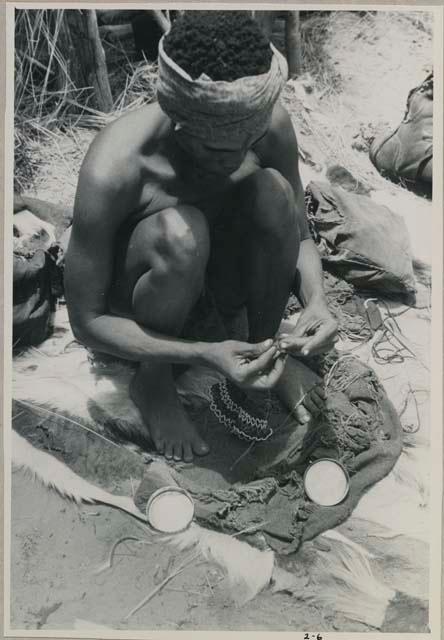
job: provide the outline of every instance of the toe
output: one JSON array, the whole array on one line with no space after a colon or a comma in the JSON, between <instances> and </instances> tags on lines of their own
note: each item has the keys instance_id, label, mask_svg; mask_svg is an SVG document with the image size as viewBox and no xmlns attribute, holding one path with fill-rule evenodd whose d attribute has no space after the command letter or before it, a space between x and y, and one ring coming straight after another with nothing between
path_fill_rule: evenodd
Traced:
<instances>
[{"instance_id":1,"label":"toe","mask_svg":"<svg viewBox=\"0 0 444 640\"><path fill-rule=\"evenodd\" d=\"M188 441L183 444L183 460L186 462L191 462L193 459L193 453L191 445Z\"/></svg>"},{"instance_id":2,"label":"toe","mask_svg":"<svg viewBox=\"0 0 444 640\"><path fill-rule=\"evenodd\" d=\"M182 447L182 443L174 443L173 448L173 456L174 460L178 461L182 460L182 453L183 455Z\"/></svg>"},{"instance_id":3,"label":"toe","mask_svg":"<svg viewBox=\"0 0 444 640\"><path fill-rule=\"evenodd\" d=\"M162 454L164 451L165 444L163 438L162 438L159 436L154 436L153 438L155 447L158 452Z\"/></svg>"},{"instance_id":4,"label":"toe","mask_svg":"<svg viewBox=\"0 0 444 640\"><path fill-rule=\"evenodd\" d=\"M304 423L310 422L309 421L311 417L309 413L306 408L302 405L300 405L296 410L296 416L301 424L306 424Z\"/></svg>"},{"instance_id":5,"label":"toe","mask_svg":"<svg viewBox=\"0 0 444 640\"><path fill-rule=\"evenodd\" d=\"M202 456L208 454L209 450L209 446L202 440L201 439L197 439L194 443L193 441L192 447L193 451L198 455Z\"/></svg>"},{"instance_id":6,"label":"toe","mask_svg":"<svg viewBox=\"0 0 444 640\"><path fill-rule=\"evenodd\" d=\"M316 415L319 411L318 407L314 400L312 396L307 396L304 401L304 405L303 405L306 410L311 416Z\"/></svg>"},{"instance_id":7,"label":"toe","mask_svg":"<svg viewBox=\"0 0 444 640\"><path fill-rule=\"evenodd\" d=\"M326 398L326 394L325 389L322 383L319 383L315 388L313 392L314 394L323 400L327 399Z\"/></svg>"},{"instance_id":8,"label":"toe","mask_svg":"<svg viewBox=\"0 0 444 640\"><path fill-rule=\"evenodd\" d=\"M164 454L167 459L172 459L173 455L173 445L171 442L167 442L165 446Z\"/></svg>"},{"instance_id":9,"label":"toe","mask_svg":"<svg viewBox=\"0 0 444 640\"><path fill-rule=\"evenodd\" d=\"M320 411L324 408L325 402L325 395L322 395L315 390L311 395L311 399L313 403L317 408L318 411Z\"/></svg>"}]
</instances>

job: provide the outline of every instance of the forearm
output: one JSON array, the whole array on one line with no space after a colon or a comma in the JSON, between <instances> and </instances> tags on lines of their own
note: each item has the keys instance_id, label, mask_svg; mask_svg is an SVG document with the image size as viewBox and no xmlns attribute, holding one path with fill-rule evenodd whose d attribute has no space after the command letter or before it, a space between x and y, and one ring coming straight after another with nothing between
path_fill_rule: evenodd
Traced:
<instances>
[{"instance_id":1,"label":"forearm","mask_svg":"<svg viewBox=\"0 0 444 640\"><path fill-rule=\"evenodd\" d=\"M310 302L319 301L325 301L325 296L323 286L323 277L321 260L315 244L311 238L307 238L301 242L299 255L297 263L296 284L296 293L301 303L305 308Z\"/></svg>"},{"instance_id":2,"label":"forearm","mask_svg":"<svg viewBox=\"0 0 444 640\"><path fill-rule=\"evenodd\" d=\"M141 326L131 319L108 315L102 315L82 323L81 327L74 322L72 323L75 335L82 343L91 348L108 354L132 361L141 362L149 361L188 364L209 364L211 352L211 343L193 342L166 336Z\"/></svg>"}]
</instances>

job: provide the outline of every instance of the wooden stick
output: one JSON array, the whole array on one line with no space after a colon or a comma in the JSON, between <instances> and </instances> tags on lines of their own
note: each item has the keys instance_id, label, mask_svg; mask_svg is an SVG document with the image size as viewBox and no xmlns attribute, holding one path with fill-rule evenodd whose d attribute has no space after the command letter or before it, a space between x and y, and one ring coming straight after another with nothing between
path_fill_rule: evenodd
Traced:
<instances>
[{"instance_id":1,"label":"wooden stick","mask_svg":"<svg viewBox=\"0 0 444 640\"><path fill-rule=\"evenodd\" d=\"M197 559L201 552L199 551L186 561L179 566L175 571L170 574L158 585L141 601L124 617L124 621L128 620L131 617L144 606L167 584L175 577L184 571L187 566L192 562Z\"/></svg>"},{"instance_id":2,"label":"wooden stick","mask_svg":"<svg viewBox=\"0 0 444 640\"><path fill-rule=\"evenodd\" d=\"M99 27L99 34L103 37L107 36L111 36L118 39L123 39L133 35L133 28L131 24L119 24L115 25L103 25Z\"/></svg>"},{"instance_id":3,"label":"wooden stick","mask_svg":"<svg viewBox=\"0 0 444 640\"><path fill-rule=\"evenodd\" d=\"M163 33L165 33L169 30L171 26L170 22L166 16L165 16L161 10L155 9L153 9L149 11L161 29L162 29Z\"/></svg>"},{"instance_id":4,"label":"wooden stick","mask_svg":"<svg viewBox=\"0 0 444 640\"><path fill-rule=\"evenodd\" d=\"M287 14L285 24L285 46L290 78L295 78L300 75L302 71L301 48L300 23L299 11L288 11Z\"/></svg>"},{"instance_id":5,"label":"wooden stick","mask_svg":"<svg viewBox=\"0 0 444 640\"><path fill-rule=\"evenodd\" d=\"M14 401L26 407L31 410L40 411L72 424L104 440L110 444L118 448L121 448L121 445L109 439L105 436L82 424L68 417L50 410L44 407L39 406L23 400L14 399Z\"/></svg>"},{"instance_id":6,"label":"wooden stick","mask_svg":"<svg viewBox=\"0 0 444 640\"><path fill-rule=\"evenodd\" d=\"M96 11L90 9L87 13L87 25L88 35L91 42L95 65L94 66L94 83L96 90L96 95L99 106L101 110L108 113L112 110L113 102L107 69L105 55L99 34Z\"/></svg>"},{"instance_id":7,"label":"wooden stick","mask_svg":"<svg viewBox=\"0 0 444 640\"><path fill-rule=\"evenodd\" d=\"M99 18L100 16L101 23L105 25L118 23L127 22L143 12L142 11L136 10L116 10L118 9L106 10L98 9L97 12Z\"/></svg>"},{"instance_id":8,"label":"wooden stick","mask_svg":"<svg viewBox=\"0 0 444 640\"><path fill-rule=\"evenodd\" d=\"M94 87L93 99L95 104L89 106L96 107L99 111L107 113L112 110L113 102L106 65L105 55L100 38L96 10L70 10L63 13L66 21L66 37L63 45L68 49L64 53L64 57L68 60L75 60L75 64L70 65L70 73L75 86L79 89Z\"/></svg>"}]
</instances>

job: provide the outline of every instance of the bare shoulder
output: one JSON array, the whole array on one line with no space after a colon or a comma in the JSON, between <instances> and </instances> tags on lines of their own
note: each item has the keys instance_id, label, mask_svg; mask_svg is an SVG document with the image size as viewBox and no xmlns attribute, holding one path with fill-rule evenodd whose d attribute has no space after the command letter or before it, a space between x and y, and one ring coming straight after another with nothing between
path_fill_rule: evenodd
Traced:
<instances>
[{"instance_id":1,"label":"bare shoulder","mask_svg":"<svg viewBox=\"0 0 444 640\"><path fill-rule=\"evenodd\" d=\"M169 121L160 109L156 102L119 117L104 128L94 139L85 157L80 173L90 181L98 186L112 187L114 190L125 186L127 182L131 183L139 177L141 161L144 154L149 154L155 151L168 129Z\"/></svg>"},{"instance_id":2,"label":"bare shoulder","mask_svg":"<svg viewBox=\"0 0 444 640\"><path fill-rule=\"evenodd\" d=\"M273 166L277 163L279 166L284 159L292 157L297 159L297 143L296 136L290 115L282 104L279 101L274 107L269 128L266 134L254 148L263 166Z\"/></svg>"},{"instance_id":3,"label":"bare shoulder","mask_svg":"<svg viewBox=\"0 0 444 640\"><path fill-rule=\"evenodd\" d=\"M282 104L279 101L275 106L273 110L269 129L265 139L265 141L272 149L283 144L288 144L290 139L296 138L291 118L288 112Z\"/></svg>"}]
</instances>

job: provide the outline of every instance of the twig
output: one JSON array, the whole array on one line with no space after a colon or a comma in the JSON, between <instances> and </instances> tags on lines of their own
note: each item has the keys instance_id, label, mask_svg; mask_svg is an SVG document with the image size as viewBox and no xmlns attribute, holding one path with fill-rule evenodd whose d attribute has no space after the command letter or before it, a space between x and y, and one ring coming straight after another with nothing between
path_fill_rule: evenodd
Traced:
<instances>
[{"instance_id":1,"label":"twig","mask_svg":"<svg viewBox=\"0 0 444 640\"><path fill-rule=\"evenodd\" d=\"M201 552L199 551L186 561L179 566L175 571L170 574L160 583L124 617L124 621L128 620L131 617L144 606L167 584L175 577L184 571L187 567L190 564L197 559Z\"/></svg>"},{"instance_id":2,"label":"twig","mask_svg":"<svg viewBox=\"0 0 444 640\"><path fill-rule=\"evenodd\" d=\"M179 592L201 596L206 595L200 591L198 591L187 589L176 588L172 587L168 587L165 591Z\"/></svg>"},{"instance_id":3,"label":"twig","mask_svg":"<svg viewBox=\"0 0 444 640\"><path fill-rule=\"evenodd\" d=\"M57 413L46 408L35 405L22 400L14 399L16 402L25 406L32 410L41 411L45 412L59 419L64 420L77 426L106 441L116 447L121 449L121 445L118 444L99 433L72 419Z\"/></svg>"},{"instance_id":4,"label":"twig","mask_svg":"<svg viewBox=\"0 0 444 640\"><path fill-rule=\"evenodd\" d=\"M209 580L208 574L205 570L205 575L206 581L210 589L212 595L214 598L214 591L212 586Z\"/></svg>"},{"instance_id":5,"label":"twig","mask_svg":"<svg viewBox=\"0 0 444 640\"><path fill-rule=\"evenodd\" d=\"M405 412L407 408L409 400L410 392L411 391L407 392L403 401L403 404L398 413L399 418L401 418Z\"/></svg>"},{"instance_id":6,"label":"twig","mask_svg":"<svg viewBox=\"0 0 444 640\"><path fill-rule=\"evenodd\" d=\"M284 428L292 417L297 408L302 405L305 399L315 388L319 386L319 383L316 383L316 384L309 388L303 395L295 404L290 411L288 415L282 423L275 429L275 433L276 432L281 429Z\"/></svg>"},{"instance_id":7,"label":"twig","mask_svg":"<svg viewBox=\"0 0 444 640\"><path fill-rule=\"evenodd\" d=\"M262 521L264 522L254 524L247 527L238 532L231 534L231 537L237 537L246 533L250 533L260 529L265 525L269 524L269 521Z\"/></svg>"},{"instance_id":8,"label":"twig","mask_svg":"<svg viewBox=\"0 0 444 640\"><path fill-rule=\"evenodd\" d=\"M414 431L410 431L410 433L414 433L418 432L421 426L418 404L416 399L415 392L412 387L409 381L408 383L409 389L414 401L417 420L417 426L415 430Z\"/></svg>"},{"instance_id":9,"label":"twig","mask_svg":"<svg viewBox=\"0 0 444 640\"><path fill-rule=\"evenodd\" d=\"M108 556L108 559L94 571L94 575L98 575L104 571L112 567L112 564L114 559L115 551L118 545L128 540L132 540L136 541L141 542L140 538L133 536L126 536L117 540L113 545Z\"/></svg>"},{"instance_id":10,"label":"twig","mask_svg":"<svg viewBox=\"0 0 444 640\"><path fill-rule=\"evenodd\" d=\"M235 461L230 468L231 472L235 467L253 448L257 443L256 441L252 441L247 448L241 454Z\"/></svg>"}]
</instances>

